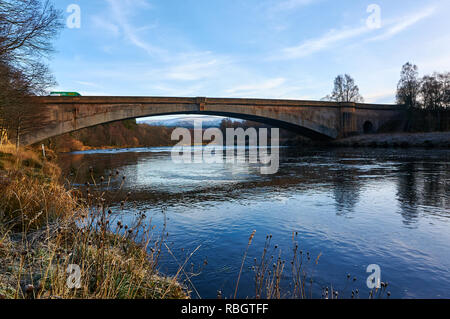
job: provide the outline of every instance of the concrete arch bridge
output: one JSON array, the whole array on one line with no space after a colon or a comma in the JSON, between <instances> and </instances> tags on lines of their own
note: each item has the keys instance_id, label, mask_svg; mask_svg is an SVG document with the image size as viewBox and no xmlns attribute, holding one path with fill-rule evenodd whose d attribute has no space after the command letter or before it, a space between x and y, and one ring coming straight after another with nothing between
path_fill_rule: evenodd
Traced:
<instances>
[{"instance_id":1,"label":"concrete arch bridge","mask_svg":"<svg viewBox=\"0 0 450 319\"><path fill-rule=\"evenodd\" d=\"M34 131L30 131L21 137L22 145L30 145L60 135L96 125L128 119L163 115L184 114L200 114L224 116L256 121L291 130L315 139L332 139L377 131L381 127L393 121L401 119L404 114L404 109L397 105L387 105L314 101L262 99L214 98L197 97L193 98L185 97L124 97L102 96L79 96L75 97L36 97L44 106L44 115L46 119L46 125Z\"/></svg>"}]
</instances>

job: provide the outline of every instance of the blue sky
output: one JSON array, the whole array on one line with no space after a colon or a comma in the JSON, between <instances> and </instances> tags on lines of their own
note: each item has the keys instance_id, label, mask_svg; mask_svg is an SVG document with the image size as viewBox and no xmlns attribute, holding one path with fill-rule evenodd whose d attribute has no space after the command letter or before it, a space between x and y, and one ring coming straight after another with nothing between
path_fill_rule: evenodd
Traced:
<instances>
[{"instance_id":1,"label":"blue sky","mask_svg":"<svg viewBox=\"0 0 450 319\"><path fill-rule=\"evenodd\" d=\"M304 99L318 100L331 92L335 76L346 72L354 77L366 102L393 103L401 66L408 61L418 64L421 75L437 71L450 71L450 1L433 1L401 0L391 1L277 0L59 0L55 4L64 11L72 3L81 7L81 29L64 29L56 43L56 53L50 61L50 66L58 82L57 90L77 91L85 95L180 96L237 97ZM381 29L369 28L366 23L368 17L367 6L377 4L381 9Z\"/></svg>"}]
</instances>

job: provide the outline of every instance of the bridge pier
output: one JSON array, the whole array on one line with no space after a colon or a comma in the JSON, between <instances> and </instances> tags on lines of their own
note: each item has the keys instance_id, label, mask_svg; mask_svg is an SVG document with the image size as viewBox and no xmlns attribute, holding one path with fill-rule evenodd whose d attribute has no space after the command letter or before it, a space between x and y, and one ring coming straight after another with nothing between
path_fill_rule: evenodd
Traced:
<instances>
[{"instance_id":1,"label":"bridge pier","mask_svg":"<svg viewBox=\"0 0 450 319\"><path fill-rule=\"evenodd\" d=\"M347 137L352 135L356 135L358 133L357 124L356 109L356 105L354 104L344 104L340 106L340 123L339 138Z\"/></svg>"}]
</instances>

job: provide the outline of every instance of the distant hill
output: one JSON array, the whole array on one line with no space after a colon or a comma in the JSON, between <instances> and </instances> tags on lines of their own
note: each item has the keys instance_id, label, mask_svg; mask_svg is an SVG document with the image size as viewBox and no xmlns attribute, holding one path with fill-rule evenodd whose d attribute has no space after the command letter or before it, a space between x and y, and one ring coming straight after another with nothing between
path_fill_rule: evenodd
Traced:
<instances>
[{"instance_id":1,"label":"distant hill","mask_svg":"<svg viewBox=\"0 0 450 319\"><path fill-rule=\"evenodd\" d=\"M194 121L201 121L203 129L219 127L224 119L223 117L205 116L200 117L187 117L166 119L162 120L157 118L153 119L149 118L144 120L139 120L139 124L147 124L152 126L175 127L180 127L184 128L193 129L194 127ZM238 119L233 121L239 121Z\"/></svg>"}]
</instances>

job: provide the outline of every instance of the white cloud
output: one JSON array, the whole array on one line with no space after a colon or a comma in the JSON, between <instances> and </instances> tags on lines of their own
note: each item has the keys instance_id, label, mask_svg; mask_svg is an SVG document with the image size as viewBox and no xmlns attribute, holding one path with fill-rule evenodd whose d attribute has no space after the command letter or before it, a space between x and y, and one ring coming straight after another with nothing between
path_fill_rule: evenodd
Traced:
<instances>
[{"instance_id":1,"label":"white cloud","mask_svg":"<svg viewBox=\"0 0 450 319\"><path fill-rule=\"evenodd\" d=\"M102 29L116 37L119 36L120 32L119 26L116 24L109 22L105 17L101 16L94 16L91 18L93 25L94 25L96 29Z\"/></svg>"},{"instance_id":2,"label":"white cloud","mask_svg":"<svg viewBox=\"0 0 450 319\"><path fill-rule=\"evenodd\" d=\"M238 84L245 81L241 80L234 81L236 84L229 89L224 90L221 95L225 97L248 98L262 98L285 99L312 100L313 96L304 93L312 89L305 82L301 83L292 78L275 77L275 78L268 79L258 82L248 84L248 79L246 84Z\"/></svg>"},{"instance_id":3,"label":"white cloud","mask_svg":"<svg viewBox=\"0 0 450 319\"><path fill-rule=\"evenodd\" d=\"M384 90L383 90L371 93L364 96L364 99L366 103L378 103L383 102L387 100L392 100L392 104L395 100L395 96L396 94L395 89L386 89Z\"/></svg>"},{"instance_id":4,"label":"white cloud","mask_svg":"<svg viewBox=\"0 0 450 319\"><path fill-rule=\"evenodd\" d=\"M340 42L349 39L362 35L370 31L370 29L365 26L361 26L363 27L353 28L354 29L349 28L338 30L331 30L319 38L313 39L308 40L299 45L294 47L284 48L279 58L286 59L292 59L305 57L320 51L327 49Z\"/></svg>"},{"instance_id":5,"label":"white cloud","mask_svg":"<svg viewBox=\"0 0 450 319\"><path fill-rule=\"evenodd\" d=\"M151 92L157 92L156 95L173 96L196 96L207 95L202 93L203 85L199 84L195 84L186 86L187 85L180 86L175 83L169 83L167 84L162 84L152 85L148 86L148 90L151 90Z\"/></svg>"},{"instance_id":6,"label":"white cloud","mask_svg":"<svg viewBox=\"0 0 450 319\"><path fill-rule=\"evenodd\" d=\"M306 6L318 1L319 0L285 0L281 1L277 0L275 4L271 5L270 9L272 12L276 12L293 10L297 8Z\"/></svg>"},{"instance_id":7,"label":"white cloud","mask_svg":"<svg viewBox=\"0 0 450 319\"><path fill-rule=\"evenodd\" d=\"M101 86L97 84L92 82L82 81L76 81L74 82L83 86L96 88L100 88Z\"/></svg>"},{"instance_id":8,"label":"white cloud","mask_svg":"<svg viewBox=\"0 0 450 319\"><path fill-rule=\"evenodd\" d=\"M140 36L141 32L153 29L157 26L155 23L141 27L137 27L132 24L132 19L133 15L137 9L146 9L151 8L150 4L143 0L136 1L132 0L107 0L110 6L112 16L112 20L130 43L146 52L153 57L158 58L161 66L156 70L152 70L162 79L178 81L192 81L205 79L219 75L223 68L231 62L225 57L219 57L208 51L204 52L185 50L181 53L170 52L164 48L159 47L150 43ZM107 23L103 27L108 28L114 31L116 30ZM112 48L107 48L107 53ZM144 69L143 72L149 71Z\"/></svg>"},{"instance_id":9,"label":"white cloud","mask_svg":"<svg viewBox=\"0 0 450 319\"><path fill-rule=\"evenodd\" d=\"M420 70L423 74L435 72L450 72L450 57L446 52L448 52L449 51L445 51L445 53L435 56L426 60L418 61L417 62L418 65Z\"/></svg>"},{"instance_id":10,"label":"white cloud","mask_svg":"<svg viewBox=\"0 0 450 319\"><path fill-rule=\"evenodd\" d=\"M368 28L365 24L358 27L346 27L339 30L333 29L327 32L320 37L307 40L299 45L282 49L280 53L271 59L296 59L306 57L318 52L332 48L347 40L353 39L374 32L383 32L362 42L386 40L405 30L419 22L429 17L435 13L436 9L435 7L429 7L423 10L423 8L414 13L392 21L387 20L381 29L374 29Z\"/></svg>"},{"instance_id":11,"label":"white cloud","mask_svg":"<svg viewBox=\"0 0 450 319\"><path fill-rule=\"evenodd\" d=\"M284 84L287 81L283 78L273 78L275 79L270 79L259 83L242 85L234 87L225 91L228 93L231 94L237 94L263 91L271 89L277 88Z\"/></svg>"},{"instance_id":12,"label":"white cloud","mask_svg":"<svg viewBox=\"0 0 450 319\"><path fill-rule=\"evenodd\" d=\"M220 75L221 68L226 64L226 62L215 57L208 53L206 53L190 58L182 57L180 62L173 66L169 66L168 70L165 72L167 78L175 80L188 81L198 80Z\"/></svg>"},{"instance_id":13,"label":"white cloud","mask_svg":"<svg viewBox=\"0 0 450 319\"><path fill-rule=\"evenodd\" d=\"M139 33L140 30L146 29L145 27L135 28L128 20L128 16L132 10L137 8L146 9L151 8L151 5L147 2L143 0L134 1L128 0L107 0L110 6L111 12L111 17L114 22L119 28L123 33L126 39L139 48L145 50L148 54L153 55L163 55L166 51L145 41L140 38Z\"/></svg>"},{"instance_id":14,"label":"white cloud","mask_svg":"<svg viewBox=\"0 0 450 319\"><path fill-rule=\"evenodd\" d=\"M399 33L400 33L419 22L433 15L436 11L436 7L428 7L410 15L399 19L399 21L388 27L386 31L380 35L373 37L367 41L373 41L386 40L391 38Z\"/></svg>"}]
</instances>

